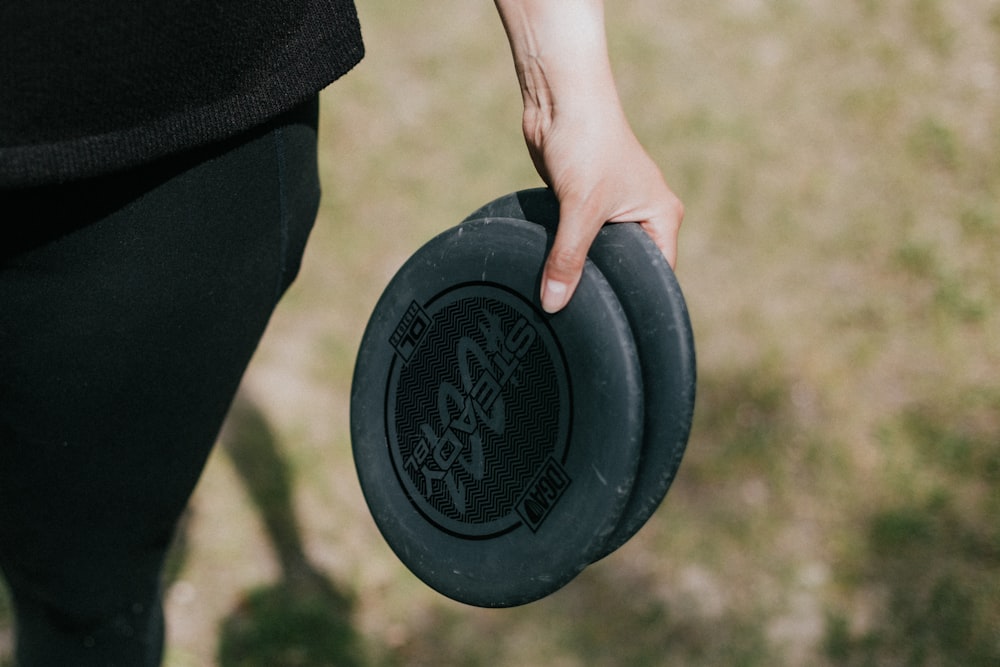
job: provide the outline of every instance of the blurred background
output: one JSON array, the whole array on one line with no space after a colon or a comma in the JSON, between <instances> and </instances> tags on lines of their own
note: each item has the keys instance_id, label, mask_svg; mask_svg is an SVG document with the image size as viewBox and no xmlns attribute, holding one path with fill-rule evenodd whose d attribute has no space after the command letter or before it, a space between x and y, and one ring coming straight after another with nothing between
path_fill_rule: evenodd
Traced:
<instances>
[{"instance_id":1,"label":"blurred background","mask_svg":"<svg viewBox=\"0 0 1000 667\"><path fill-rule=\"evenodd\" d=\"M1000 665L1000 141L1000 3L995 0L734 0L726 1L638 0L607 3L610 47L624 105L639 135L687 206L678 270L696 334L700 391L687 455L663 506L631 542L543 601L511 610L480 610L454 603L431 591L406 571L379 536L361 496L350 455L348 408L354 357L368 315L392 274L421 244L493 197L538 184L520 136L520 99L503 31L491 2L360 0L368 54L361 66L324 93L320 157L326 197L300 277L271 323L228 426L197 490L169 572L167 667L382 665ZM10 659L10 610L0 594L0 664Z\"/></svg>"}]
</instances>

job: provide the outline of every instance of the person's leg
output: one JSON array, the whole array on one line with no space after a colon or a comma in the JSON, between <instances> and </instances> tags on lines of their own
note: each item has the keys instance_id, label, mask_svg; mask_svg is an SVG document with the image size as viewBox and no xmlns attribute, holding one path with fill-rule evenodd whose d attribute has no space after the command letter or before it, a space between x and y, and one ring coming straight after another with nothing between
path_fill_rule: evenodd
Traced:
<instances>
[{"instance_id":1,"label":"person's leg","mask_svg":"<svg viewBox=\"0 0 1000 667\"><path fill-rule=\"evenodd\" d=\"M0 193L0 472L0 567L8 581L15 607L17 656L22 667L160 664L163 638L159 573L178 518L195 485L243 373L279 297L293 278L319 202L316 166L315 104L241 141L139 170L128 176L29 192Z\"/></svg>"}]
</instances>

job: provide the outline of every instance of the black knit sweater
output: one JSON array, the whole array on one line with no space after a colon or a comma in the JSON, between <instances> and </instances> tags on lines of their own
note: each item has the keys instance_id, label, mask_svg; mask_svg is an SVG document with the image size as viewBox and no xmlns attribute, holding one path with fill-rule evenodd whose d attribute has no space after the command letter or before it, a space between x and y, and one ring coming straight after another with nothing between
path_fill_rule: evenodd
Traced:
<instances>
[{"instance_id":1,"label":"black knit sweater","mask_svg":"<svg viewBox=\"0 0 1000 667\"><path fill-rule=\"evenodd\" d=\"M345 0L0 0L0 188L47 184L109 173L195 146L233 136L301 103L352 68L364 54L354 2Z\"/></svg>"}]
</instances>

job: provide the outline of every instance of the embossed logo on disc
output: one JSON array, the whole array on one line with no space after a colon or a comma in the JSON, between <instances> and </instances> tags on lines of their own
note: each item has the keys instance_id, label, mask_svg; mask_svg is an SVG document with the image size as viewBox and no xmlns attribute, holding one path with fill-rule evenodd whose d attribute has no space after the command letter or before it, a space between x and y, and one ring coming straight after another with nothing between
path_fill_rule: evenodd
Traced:
<instances>
[{"instance_id":1,"label":"embossed logo on disc","mask_svg":"<svg viewBox=\"0 0 1000 667\"><path fill-rule=\"evenodd\" d=\"M386 391L386 433L393 466L406 495L427 520L445 532L470 539L492 538L523 525L537 532L572 481L564 468L570 437L571 393L563 354L545 319L521 296L494 284L476 283L453 287L423 304L412 303L388 342L395 350Z\"/></svg>"}]
</instances>

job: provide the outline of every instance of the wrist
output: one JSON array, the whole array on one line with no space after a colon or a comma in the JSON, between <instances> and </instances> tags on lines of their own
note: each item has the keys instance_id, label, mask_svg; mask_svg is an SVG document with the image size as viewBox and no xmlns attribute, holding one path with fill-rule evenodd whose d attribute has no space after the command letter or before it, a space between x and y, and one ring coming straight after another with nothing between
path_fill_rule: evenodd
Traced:
<instances>
[{"instance_id":1,"label":"wrist","mask_svg":"<svg viewBox=\"0 0 1000 667\"><path fill-rule=\"evenodd\" d=\"M553 116L557 111L617 101L606 41L602 2L596 0L496 0L510 45L526 111L530 115Z\"/></svg>"}]
</instances>

